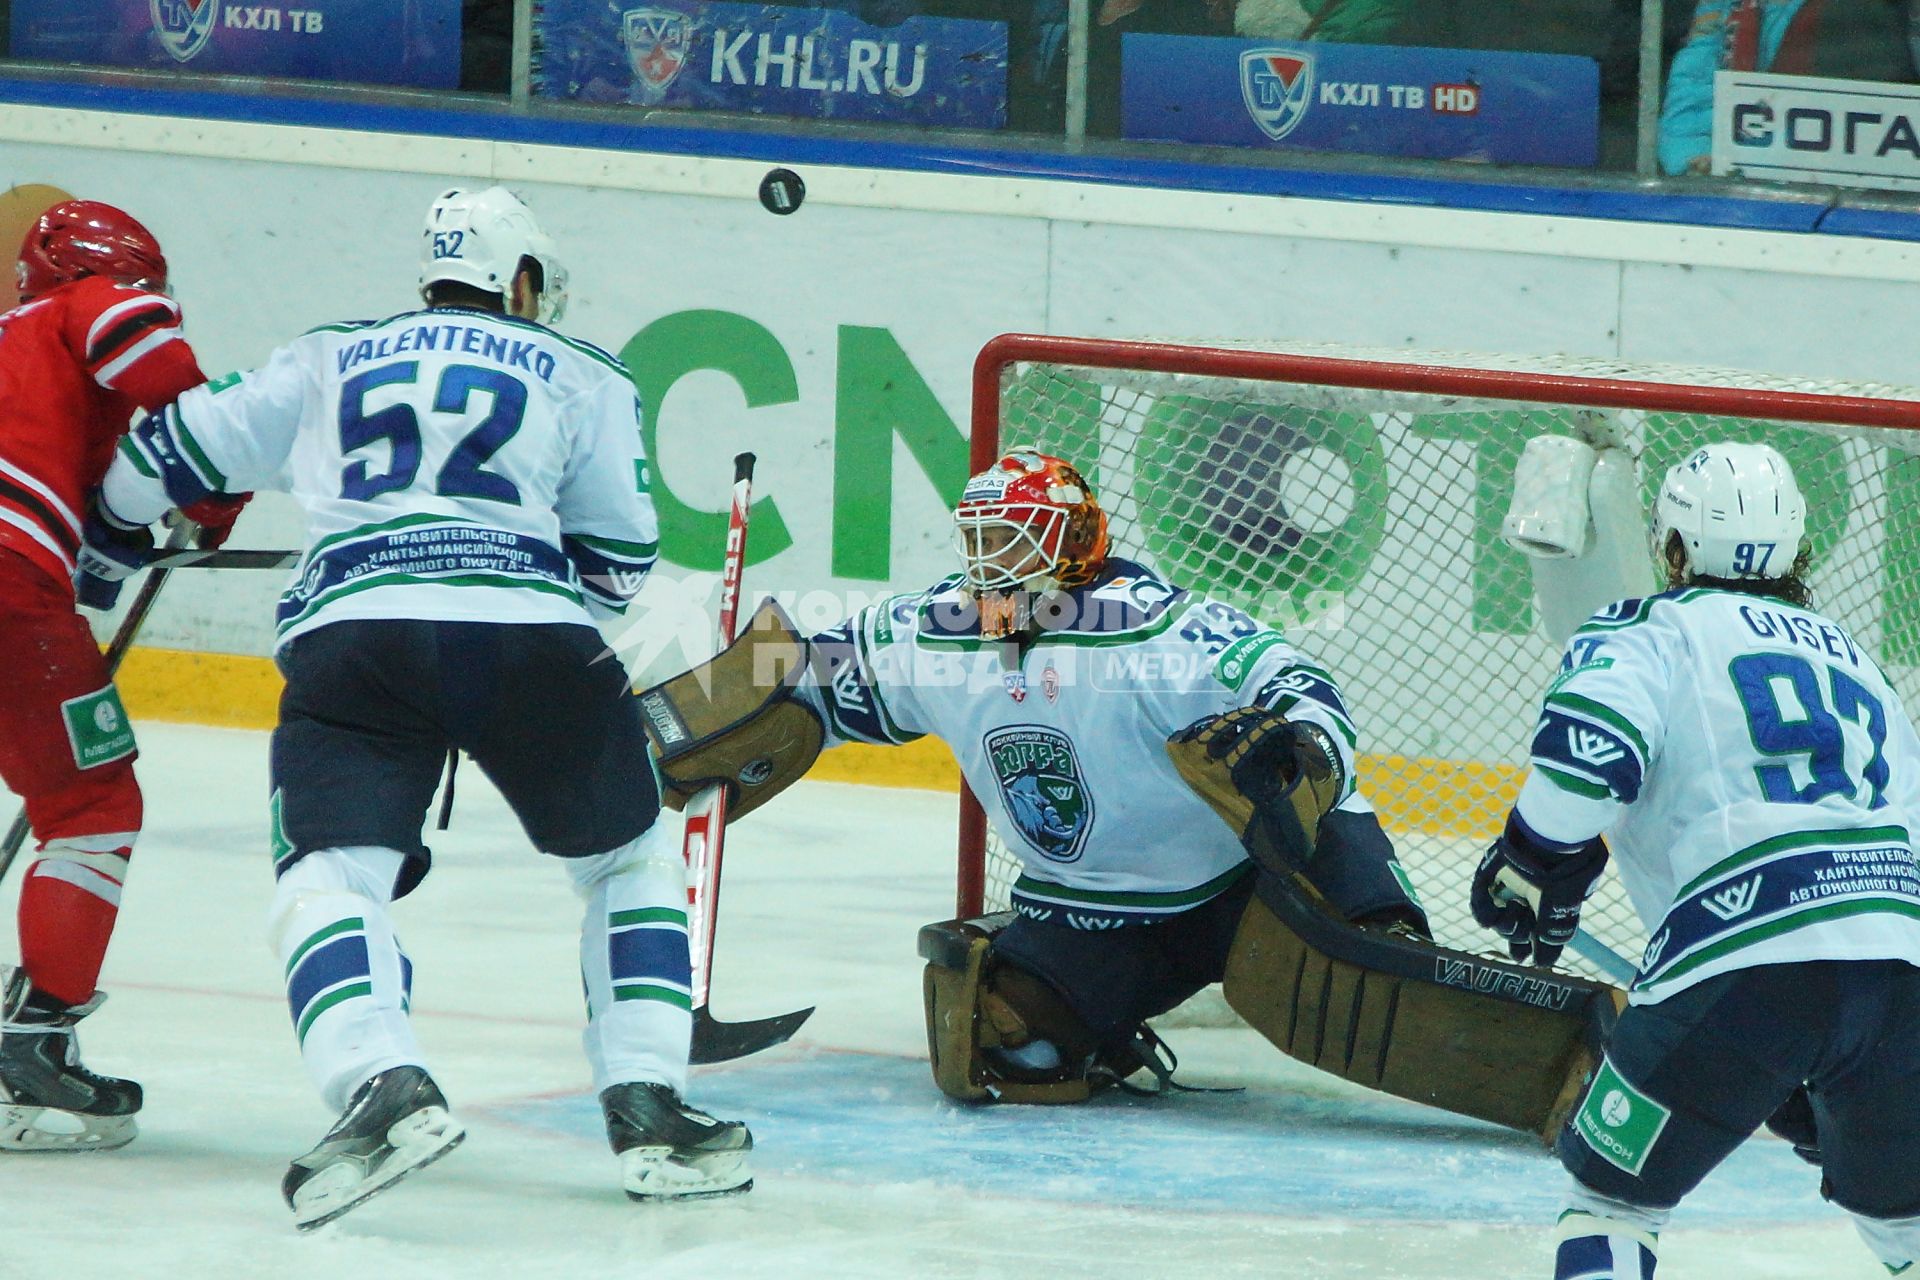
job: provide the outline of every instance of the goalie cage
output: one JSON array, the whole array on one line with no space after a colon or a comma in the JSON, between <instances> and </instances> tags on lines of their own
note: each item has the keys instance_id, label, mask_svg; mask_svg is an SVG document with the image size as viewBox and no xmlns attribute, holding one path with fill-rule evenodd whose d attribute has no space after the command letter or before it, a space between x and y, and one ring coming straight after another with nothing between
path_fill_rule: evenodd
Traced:
<instances>
[{"instance_id":1,"label":"goalie cage","mask_svg":"<svg viewBox=\"0 0 1920 1280\"><path fill-rule=\"evenodd\" d=\"M1008 448L1024 445L1067 458L1086 473L1110 516L1114 554L1147 562L1179 585L1214 595L1285 631L1304 652L1334 673L1361 729L1359 779L1425 902L1439 943L1480 952L1495 942L1467 913L1468 877L1518 791L1540 700L1555 671L1559 649L1538 630L1529 564L1498 537L1520 452L1535 433L1571 434L1583 413L1611 417L1640 451L1641 490L1648 506L1667 468L1709 439L1765 440L1789 458L1807 499L1814 603L1862 639L1909 702L1920 648L1920 390L1588 359L1372 351L1315 346L1190 345L1009 334L988 342L974 365L971 465L978 472ZM959 826L958 914L1004 909L1018 865L964 787ZM1636 964L1647 937L1611 869L1589 903L1582 926ZM1591 978L1602 974L1569 950L1562 965Z\"/></svg>"}]
</instances>

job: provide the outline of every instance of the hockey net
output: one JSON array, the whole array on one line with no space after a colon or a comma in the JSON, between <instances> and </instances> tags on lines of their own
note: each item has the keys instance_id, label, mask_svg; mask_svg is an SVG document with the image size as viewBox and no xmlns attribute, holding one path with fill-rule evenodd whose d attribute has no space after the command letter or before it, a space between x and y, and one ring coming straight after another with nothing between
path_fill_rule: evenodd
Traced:
<instances>
[{"instance_id":1,"label":"hockey net","mask_svg":"<svg viewBox=\"0 0 1920 1280\"><path fill-rule=\"evenodd\" d=\"M1574 434L1583 414L1605 414L1639 447L1642 491L1649 503L1665 470L1698 445L1716 439L1765 440L1789 458L1808 500L1815 606L1844 623L1878 658L1911 707L1920 646L1920 389L1777 379L1716 369L1640 366L1589 360L1363 351L1301 346L1282 350L1005 335L984 348L975 366L971 461L977 472L1010 446L1032 446L1075 462L1109 511L1115 554L1146 562L1177 584L1223 599L1284 630L1296 646L1335 675L1361 729L1359 779L1429 910L1439 942L1479 952L1492 943L1466 911L1469 875L1517 793L1540 700L1555 671L1559 649L1537 627L1530 566L1498 537L1522 446L1537 433ZM962 915L1003 908L1019 866L969 794L962 797L958 907ZM1636 963L1646 935L1610 870L1582 920L1591 935ZM1597 977L1594 967L1568 953L1568 966Z\"/></svg>"}]
</instances>

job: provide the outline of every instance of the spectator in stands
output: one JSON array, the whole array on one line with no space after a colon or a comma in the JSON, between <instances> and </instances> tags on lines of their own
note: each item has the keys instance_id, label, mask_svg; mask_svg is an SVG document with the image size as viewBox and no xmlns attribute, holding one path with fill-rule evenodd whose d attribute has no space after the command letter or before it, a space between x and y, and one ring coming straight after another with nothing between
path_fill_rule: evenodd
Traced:
<instances>
[{"instance_id":1,"label":"spectator in stands","mask_svg":"<svg viewBox=\"0 0 1920 1280\"><path fill-rule=\"evenodd\" d=\"M1903 24L1912 43L1920 0L1794 0L1699 0L1691 32L1671 62L1659 130L1659 158L1664 173L1705 173L1710 172L1714 73L1723 69L1881 81L1912 80L1916 61L1902 45L1899 29Z\"/></svg>"},{"instance_id":2,"label":"spectator in stands","mask_svg":"<svg viewBox=\"0 0 1920 1280\"><path fill-rule=\"evenodd\" d=\"M1413 8L1412 0L1237 0L1233 7L1233 32L1242 38L1290 40L1323 40L1356 43L1391 43ZM1117 4L1137 3L1137 0L1107 0L1103 8Z\"/></svg>"},{"instance_id":3,"label":"spectator in stands","mask_svg":"<svg viewBox=\"0 0 1920 1280\"><path fill-rule=\"evenodd\" d=\"M1711 165L1714 76L1718 70L1768 71L1784 74L1812 74L1814 43L1822 5L1814 0L1699 0L1692 30L1670 65L1657 142L1661 167L1667 174L1708 173Z\"/></svg>"}]
</instances>

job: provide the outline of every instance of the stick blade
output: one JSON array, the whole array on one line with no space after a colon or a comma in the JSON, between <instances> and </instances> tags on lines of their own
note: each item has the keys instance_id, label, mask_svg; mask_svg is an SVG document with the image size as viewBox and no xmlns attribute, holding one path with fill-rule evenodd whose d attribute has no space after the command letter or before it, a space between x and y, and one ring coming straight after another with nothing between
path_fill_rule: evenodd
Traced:
<instances>
[{"instance_id":1,"label":"stick blade","mask_svg":"<svg viewBox=\"0 0 1920 1280\"><path fill-rule=\"evenodd\" d=\"M694 1009L690 1062L694 1064L712 1064L742 1058L786 1042L814 1012L813 1007L765 1019L732 1023L715 1020L706 1006Z\"/></svg>"}]
</instances>

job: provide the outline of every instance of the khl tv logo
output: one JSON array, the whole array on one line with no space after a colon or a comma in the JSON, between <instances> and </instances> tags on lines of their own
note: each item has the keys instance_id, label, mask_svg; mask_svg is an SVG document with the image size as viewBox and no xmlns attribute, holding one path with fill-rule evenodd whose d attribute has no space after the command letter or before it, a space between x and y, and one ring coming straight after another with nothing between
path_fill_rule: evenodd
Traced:
<instances>
[{"instance_id":1,"label":"khl tv logo","mask_svg":"<svg viewBox=\"0 0 1920 1280\"><path fill-rule=\"evenodd\" d=\"M1305 116L1311 104L1314 79L1314 54L1276 48L1261 48L1244 51L1241 56L1241 85L1245 104L1254 122L1270 139L1278 141L1293 131Z\"/></svg>"},{"instance_id":2,"label":"khl tv logo","mask_svg":"<svg viewBox=\"0 0 1920 1280\"><path fill-rule=\"evenodd\" d=\"M184 63L196 56L207 44L218 18L220 0L148 0L155 31L162 45L175 60Z\"/></svg>"}]
</instances>

